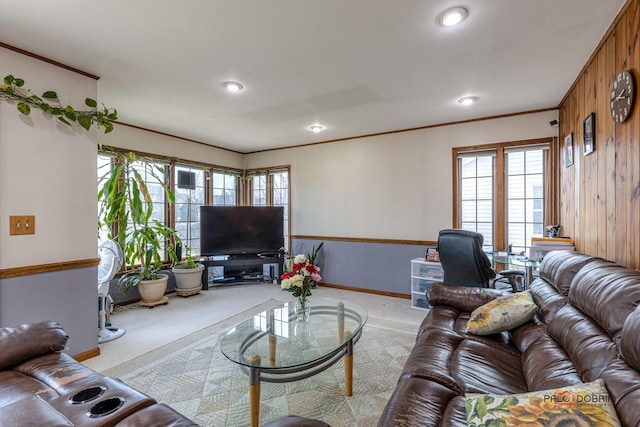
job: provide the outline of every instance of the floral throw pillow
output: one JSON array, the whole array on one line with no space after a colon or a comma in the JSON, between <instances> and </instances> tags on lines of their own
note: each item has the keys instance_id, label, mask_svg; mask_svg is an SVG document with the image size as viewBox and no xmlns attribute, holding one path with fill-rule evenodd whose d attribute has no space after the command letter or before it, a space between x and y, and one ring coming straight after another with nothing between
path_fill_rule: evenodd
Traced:
<instances>
[{"instance_id":1,"label":"floral throw pillow","mask_svg":"<svg viewBox=\"0 0 640 427\"><path fill-rule=\"evenodd\" d=\"M583 426L602 427L617 427L621 426L614 407L603 381L599 379L593 382L551 390L538 391L529 393L510 395L466 394L466 418L468 427L506 427L525 426L529 427L564 426L579 427Z\"/></svg>"},{"instance_id":2,"label":"floral throw pillow","mask_svg":"<svg viewBox=\"0 0 640 427\"><path fill-rule=\"evenodd\" d=\"M470 318L467 323L467 332L478 335L488 335L512 329L523 324L532 318L537 309L529 291L509 294L499 297L474 310L471 314Z\"/></svg>"}]
</instances>

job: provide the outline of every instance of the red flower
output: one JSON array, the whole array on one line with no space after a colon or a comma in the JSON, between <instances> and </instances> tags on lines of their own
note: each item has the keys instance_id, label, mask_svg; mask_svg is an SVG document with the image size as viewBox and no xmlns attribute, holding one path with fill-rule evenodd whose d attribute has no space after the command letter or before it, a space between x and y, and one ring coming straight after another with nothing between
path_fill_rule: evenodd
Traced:
<instances>
[{"instance_id":1,"label":"red flower","mask_svg":"<svg viewBox=\"0 0 640 427\"><path fill-rule=\"evenodd\" d=\"M291 278L297 274L294 272L285 272L281 275L281 279L287 279Z\"/></svg>"},{"instance_id":2,"label":"red flower","mask_svg":"<svg viewBox=\"0 0 640 427\"><path fill-rule=\"evenodd\" d=\"M293 264L292 269L293 271L297 273L298 272L304 268L305 268L306 264L307 263L300 263L296 264Z\"/></svg>"}]
</instances>

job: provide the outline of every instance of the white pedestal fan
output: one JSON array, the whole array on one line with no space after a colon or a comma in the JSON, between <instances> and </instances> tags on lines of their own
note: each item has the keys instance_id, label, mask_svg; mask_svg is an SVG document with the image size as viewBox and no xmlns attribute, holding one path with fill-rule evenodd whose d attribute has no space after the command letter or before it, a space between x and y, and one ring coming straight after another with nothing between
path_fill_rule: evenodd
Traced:
<instances>
[{"instance_id":1,"label":"white pedestal fan","mask_svg":"<svg viewBox=\"0 0 640 427\"><path fill-rule=\"evenodd\" d=\"M109 283L122 266L123 262L123 252L118 243L112 240L108 240L98 245L98 254L100 261L98 268L98 286L99 308L99 320L98 343L110 341L120 337L126 332L125 329L111 325L107 327L107 321L110 311Z\"/></svg>"}]
</instances>

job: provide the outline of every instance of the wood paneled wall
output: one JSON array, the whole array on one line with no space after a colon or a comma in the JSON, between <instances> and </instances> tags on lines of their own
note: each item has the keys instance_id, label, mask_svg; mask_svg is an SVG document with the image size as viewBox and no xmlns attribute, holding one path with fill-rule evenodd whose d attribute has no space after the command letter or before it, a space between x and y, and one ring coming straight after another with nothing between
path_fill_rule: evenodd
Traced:
<instances>
[{"instance_id":1,"label":"wood paneled wall","mask_svg":"<svg viewBox=\"0 0 640 427\"><path fill-rule=\"evenodd\" d=\"M610 30L559 106L560 134L560 149L564 149L564 137L571 132L574 140L574 164L566 168L561 161L560 182L560 223L563 227L563 233L573 237L578 251L610 260L630 268L640 269L640 102L638 94L630 117L625 123L616 124L611 117L609 106L609 98L613 80L618 72L627 69L634 75L636 93L640 92L640 48L639 44L640 16L640 0L629 0ZM588 155L583 155L584 142L583 121L591 112L595 112L595 151Z\"/></svg>"}]
</instances>

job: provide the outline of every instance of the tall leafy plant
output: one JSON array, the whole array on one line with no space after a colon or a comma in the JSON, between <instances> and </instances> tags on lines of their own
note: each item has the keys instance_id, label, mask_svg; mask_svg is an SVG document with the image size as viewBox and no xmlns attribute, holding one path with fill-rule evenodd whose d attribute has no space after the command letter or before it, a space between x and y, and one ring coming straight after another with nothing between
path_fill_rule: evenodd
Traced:
<instances>
[{"instance_id":1,"label":"tall leafy plant","mask_svg":"<svg viewBox=\"0 0 640 427\"><path fill-rule=\"evenodd\" d=\"M168 185L164 168L147 162L140 162L134 153L118 154L115 164L99 180L98 198L100 205L98 228L105 226L109 229L109 238L116 240L123 249L127 271L118 281L124 289L125 294L132 286L136 286L143 280L154 280L158 278L158 272L162 267L162 254L164 248L172 263L178 260L174 248L180 241L175 230L154 218L152 198L139 168L145 168L147 173L159 182L169 203L175 203L175 195ZM118 234L112 235L113 230Z\"/></svg>"}]
</instances>

